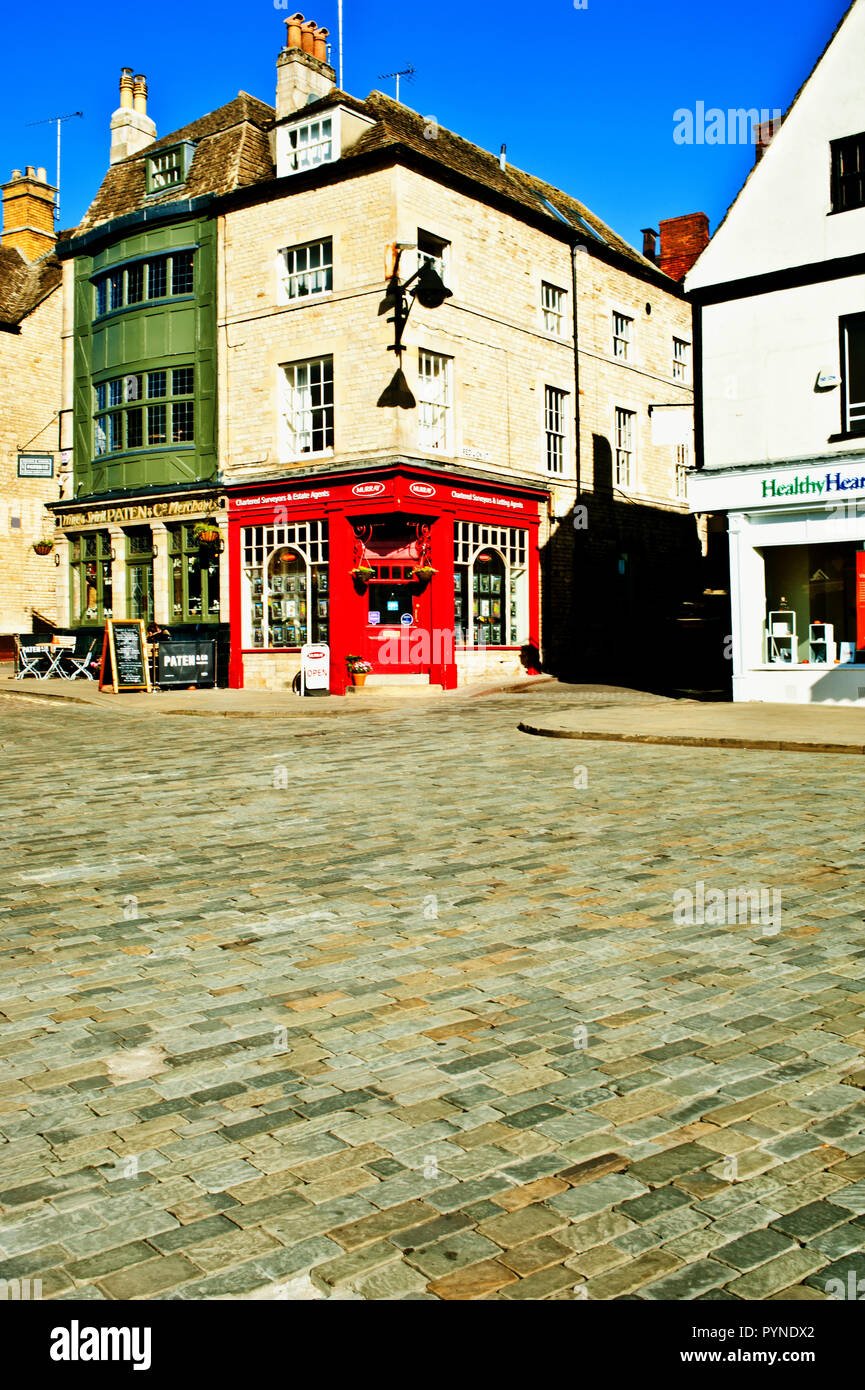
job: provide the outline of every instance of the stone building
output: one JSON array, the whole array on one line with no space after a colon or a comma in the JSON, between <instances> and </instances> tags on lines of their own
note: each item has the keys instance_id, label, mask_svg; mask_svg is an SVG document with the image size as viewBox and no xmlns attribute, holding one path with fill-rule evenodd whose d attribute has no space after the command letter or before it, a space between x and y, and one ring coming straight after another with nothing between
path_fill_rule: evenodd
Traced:
<instances>
[{"instance_id":1,"label":"stone building","mask_svg":"<svg viewBox=\"0 0 865 1390\"><path fill-rule=\"evenodd\" d=\"M59 496L59 455L61 268L55 257L54 188L48 184L45 170L28 167L23 173L16 169L3 187L3 233L0 245L0 653L10 655L14 633L26 633L57 616L55 551L39 556L32 546L52 537L53 523L44 506Z\"/></svg>"},{"instance_id":2,"label":"stone building","mask_svg":"<svg viewBox=\"0 0 865 1390\"><path fill-rule=\"evenodd\" d=\"M669 219L638 253L581 203L377 92L362 102L335 88L324 31L294 15L278 62L275 108L246 95L159 141L146 118L146 83L124 69L108 174L84 220L61 250L70 277L76 364L64 402L74 417L75 497L56 508L68 555L72 622L102 621L106 613L211 628L231 643L230 683L286 688L297 674L301 644L329 643L332 690L344 690L349 653L370 660L376 680L442 686L520 672L538 661L561 675L620 675L651 684L644 661L664 661L659 633L699 569L700 543L683 484L691 459L691 315L680 286L683 234L699 238L691 219ZM201 549L191 522L213 521L227 545ZM81 578L87 550L99 573L93 589ZM662 270L666 246L674 249L676 278Z\"/></svg>"}]
</instances>

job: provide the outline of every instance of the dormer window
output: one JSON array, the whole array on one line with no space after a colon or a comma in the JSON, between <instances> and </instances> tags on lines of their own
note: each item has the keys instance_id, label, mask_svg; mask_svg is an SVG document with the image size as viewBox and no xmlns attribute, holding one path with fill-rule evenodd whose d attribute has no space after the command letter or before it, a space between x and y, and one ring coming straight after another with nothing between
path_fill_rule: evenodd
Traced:
<instances>
[{"instance_id":1,"label":"dormer window","mask_svg":"<svg viewBox=\"0 0 865 1390\"><path fill-rule=\"evenodd\" d=\"M287 172L299 172L334 160L333 121L331 115L303 122L288 128L289 156Z\"/></svg>"},{"instance_id":2,"label":"dormer window","mask_svg":"<svg viewBox=\"0 0 865 1390\"><path fill-rule=\"evenodd\" d=\"M177 145L148 156L146 170L147 195L160 194L185 183L195 148L191 142L185 141Z\"/></svg>"}]
</instances>

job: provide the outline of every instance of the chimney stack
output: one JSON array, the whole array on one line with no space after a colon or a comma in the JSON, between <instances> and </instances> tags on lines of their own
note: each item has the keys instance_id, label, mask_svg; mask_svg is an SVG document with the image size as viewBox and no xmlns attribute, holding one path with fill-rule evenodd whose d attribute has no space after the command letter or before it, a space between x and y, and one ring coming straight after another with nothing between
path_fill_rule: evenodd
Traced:
<instances>
[{"instance_id":1,"label":"chimney stack","mask_svg":"<svg viewBox=\"0 0 865 1390\"><path fill-rule=\"evenodd\" d=\"M111 118L111 134L110 161L112 165L120 160L137 153L153 143L156 137L156 125L147 115L147 86L145 76L140 74L133 77L133 69L126 67L121 70L120 85L120 105Z\"/></svg>"},{"instance_id":2,"label":"chimney stack","mask_svg":"<svg viewBox=\"0 0 865 1390\"><path fill-rule=\"evenodd\" d=\"M296 13L285 21L287 27L286 46L279 54L277 62L276 120L298 113L302 107L329 94L335 85L336 71L326 62L328 29L319 27L315 21L305 21L302 14Z\"/></svg>"},{"instance_id":3,"label":"chimney stack","mask_svg":"<svg viewBox=\"0 0 865 1390\"><path fill-rule=\"evenodd\" d=\"M709 222L707 215L700 212L660 221L660 269L676 281L682 281L710 241Z\"/></svg>"},{"instance_id":4,"label":"chimney stack","mask_svg":"<svg viewBox=\"0 0 865 1390\"><path fill-rule=\"evenodd\" d=\"M3 222L2 245L16 248L26 260L31 261L53 250L56 239L54 213L56 189L48 184L45 169L28 166L23 177L19 170L13 170L10 181L2 185L3 207Z\"/></svg>"},{"instance_id":5,"label":"chimney stack","mask_svg":"<svg viewBox=\"0 0 865 1390\"><path fill-rule=\"evenodd\" d=\"M650 228L641 229L643 238L643 253L644 258L657 264L657 246L658 232Z\"/></svg>"},{"instance_id":6,"label":"chimney stack","mask_svg":"<svg viewBox=\"0 0 865 1390\"><path fill-rule=\"evenodd\" d=\"M754 125L755 165L760 162L766 150L783 123L784 115L779 115L759 124Z\"/></svg>"}]
</instances>

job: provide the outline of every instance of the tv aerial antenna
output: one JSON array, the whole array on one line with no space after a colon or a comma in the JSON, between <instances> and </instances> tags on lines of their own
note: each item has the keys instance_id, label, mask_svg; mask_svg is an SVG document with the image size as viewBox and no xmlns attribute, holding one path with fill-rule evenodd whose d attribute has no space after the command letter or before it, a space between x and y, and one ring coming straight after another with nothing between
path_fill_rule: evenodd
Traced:
<instances>
[{"instance_id":1,"label":"tv aerial antenna","mask_svg":"<svg viewBox=\"0 0 865 1390\"><path fill-rule=\"evenodd\" d=\"M82 110L67 114L27 123L28 128L43 124L56 124L56 195L54 213L55 220L59 223L60 213L60 181L61 159L61 127L63 123L74 118L80 118L84 116Z\"/></svg>"},{"instance_id":2,"label":"tv aerial antenna","mask_svg":"<svg viewBox=\"0 0 865 1390\"><path fill-rule=\"evenodd\" d=\"M395 98L398 103L400 100L400 79L403 78L408 82L413 80L416 71L412 65L408 64L404 69L397 71L378 75L379 80L384 80L394 78L396 83L396 87Z\"/></svg>"}]
</instances>

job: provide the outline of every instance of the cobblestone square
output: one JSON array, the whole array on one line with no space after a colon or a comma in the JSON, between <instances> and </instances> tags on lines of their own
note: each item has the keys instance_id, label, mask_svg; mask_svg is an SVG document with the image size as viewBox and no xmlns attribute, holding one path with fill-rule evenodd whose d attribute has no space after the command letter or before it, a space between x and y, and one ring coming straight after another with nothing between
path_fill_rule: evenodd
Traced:
<instances>
[{"instance_id":1,"label":"cobblestone square","mask_svg":"<svg viewBox=\"0 0 865 1390\"><path fill-rule=\"evenodd\" d=\"M0 1085L0 1278L38 1280L47 1299L826 1299L827 1281L861 1277L865 1239L865 941L862 873L861 756L537 739L517 730L519 721L541 724L566 698L551 690L288 719L190 717L137 707L117 710L3 699L2 1081ZM776 890L779 911L729 915L743 890ZM702 894L706 910L675 914L676 894Z\"/></svg>"}]
</instances>

